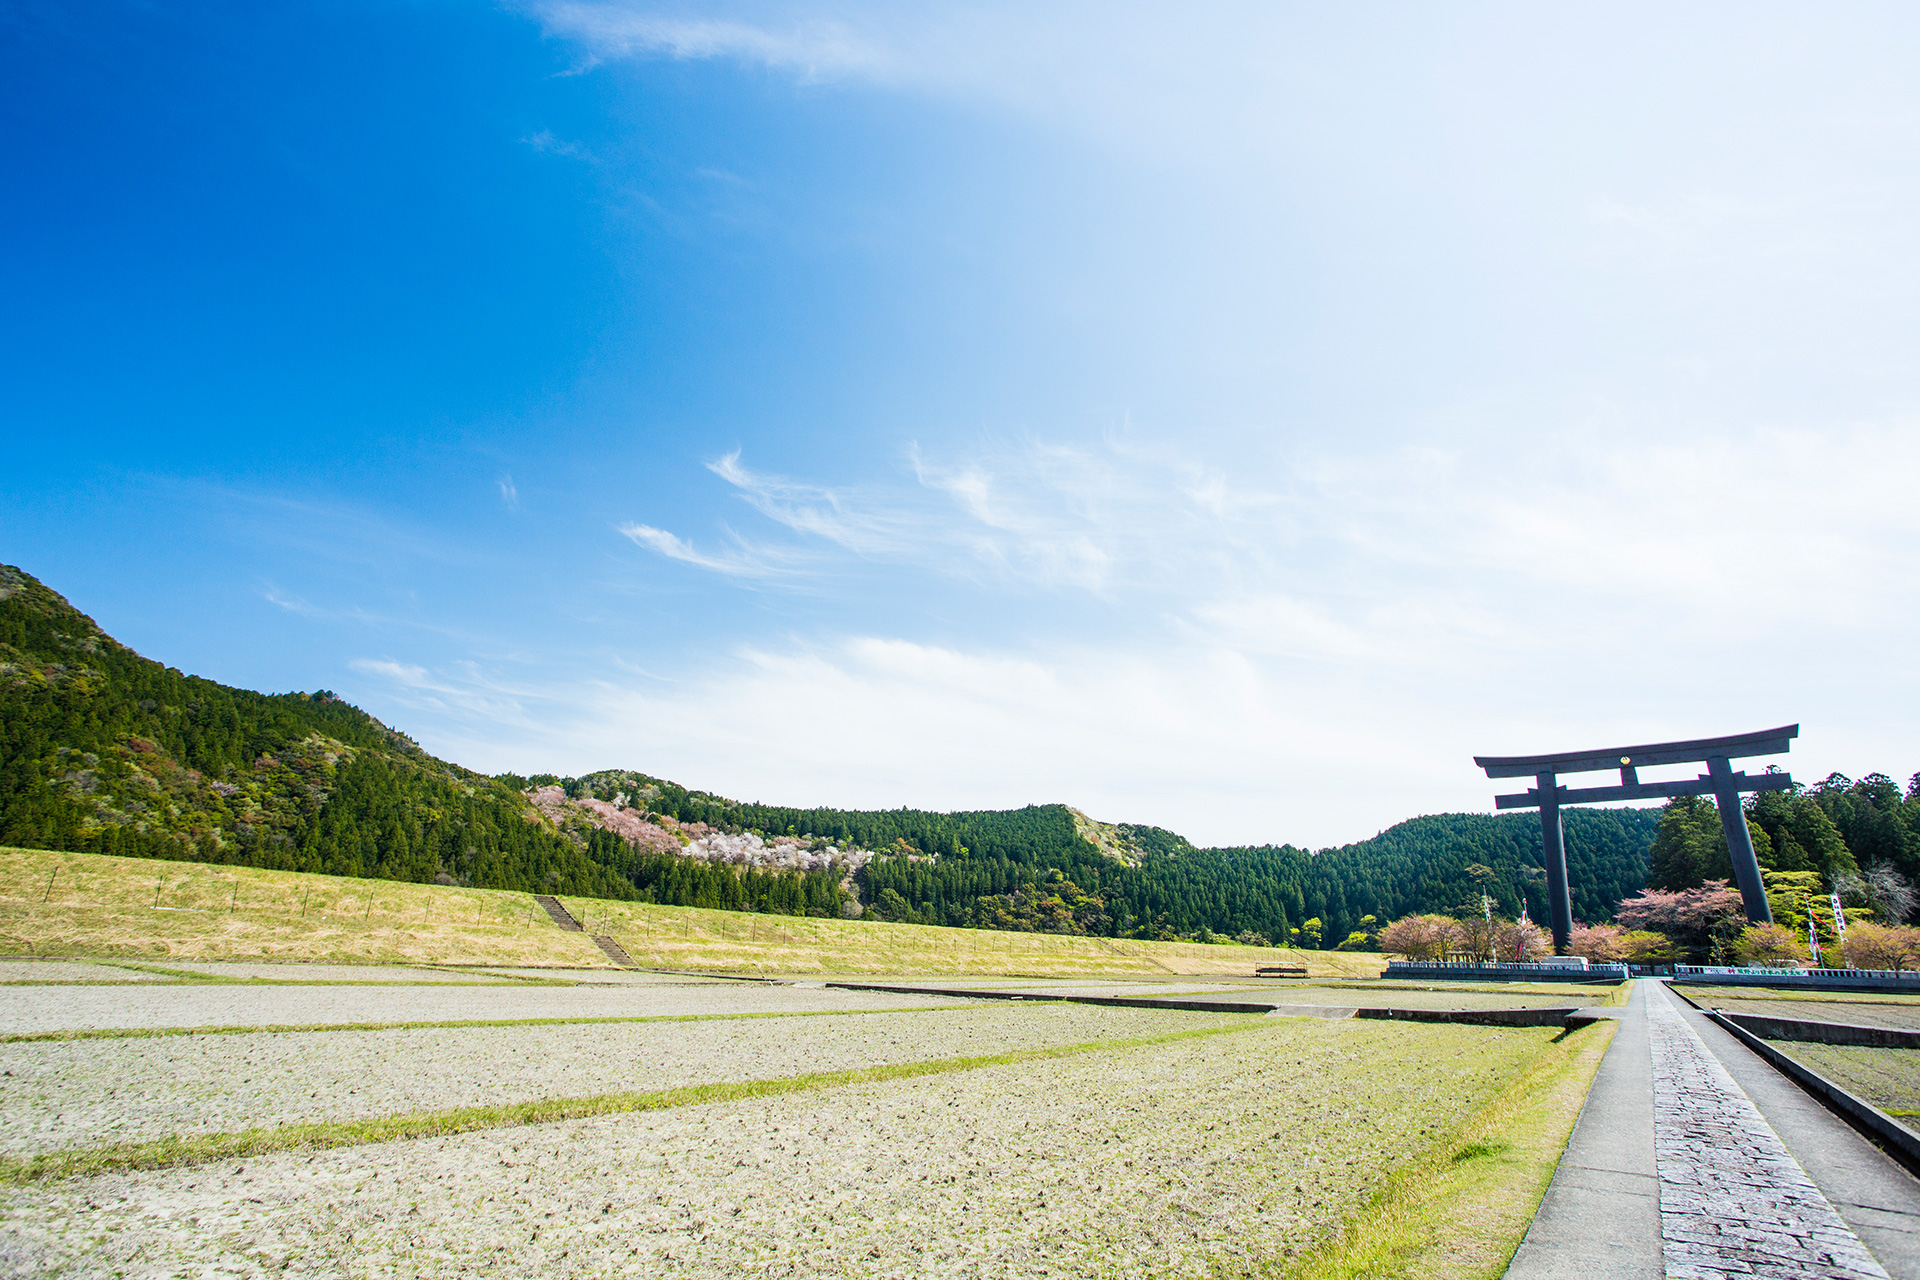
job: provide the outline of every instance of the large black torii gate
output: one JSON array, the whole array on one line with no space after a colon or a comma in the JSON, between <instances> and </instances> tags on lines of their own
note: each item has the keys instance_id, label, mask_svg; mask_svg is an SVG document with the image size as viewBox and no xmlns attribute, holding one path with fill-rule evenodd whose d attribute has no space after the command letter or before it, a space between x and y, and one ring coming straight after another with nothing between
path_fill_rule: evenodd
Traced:
<instances>
[{"instance_id":1,"label":"large black torii gate","mask_svg":"<svg viewBox=\"0 0 1920 1280\"><path fill-rule=\"evenodd\" d=\"M1539 807L1554 948L1557 954L1567 953L1572 921L1560 808L1567 804L1714 794L1727 840L1730 858L1749 922L1770 922L1772 917L1740 798L1741 793L1789 789L1795 784L1785 772L1750 775L1732 770L1730 760L1786 753L1799 728L1797 724L1744 735L1527 757L1473 757L1491 779L1534 776L1536 786L1523 793L1496 796L1496 809ZM1638 768L1704 761L1709 772L1695 779L1644 783L1637 778ZM1557 774L1619 769L1621 785L1573 789L1558 784Z\"/></svg>"}]
</instances>

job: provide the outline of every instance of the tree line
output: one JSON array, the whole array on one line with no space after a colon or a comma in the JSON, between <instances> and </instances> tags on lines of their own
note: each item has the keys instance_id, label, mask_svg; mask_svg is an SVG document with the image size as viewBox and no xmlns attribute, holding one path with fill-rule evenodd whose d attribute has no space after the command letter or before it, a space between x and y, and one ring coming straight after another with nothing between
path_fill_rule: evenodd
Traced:
<instances>
[{"instance_id":1,"label":"tree line","mask_svg":"<svg viewBox=\"0 0 1920 1280\"><path fill-rule=\"evenodd\" d=\"M1654 963L1819 964L1894 969L1920 966L1920 929L1908 925L1920 903L1920 772L1912 776L1904 792L1888 775L1876 772L1858 780L1834 772L1816 784L1753 794L1742 807L1774 921L1750 924L1741 894L1730 886L1733 873L1724 825L1714 801L1698 796L1674 798L1658 811L1645 888L1620 898L1608 913L1581 912L1569 950L1588 959ZM1478 954L1485 949L1466 940L1482 928L1474 918L1407 915L1383 930L1380 943L1388 952L1422 958Z\"/></svg>"}]
</instances>

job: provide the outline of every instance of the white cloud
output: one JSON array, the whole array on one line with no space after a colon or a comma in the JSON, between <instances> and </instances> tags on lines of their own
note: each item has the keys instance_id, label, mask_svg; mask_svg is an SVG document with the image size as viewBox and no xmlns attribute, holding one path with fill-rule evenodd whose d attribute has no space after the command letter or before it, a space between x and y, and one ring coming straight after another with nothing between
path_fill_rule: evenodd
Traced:
<instances>
[{"instance_id":1,"label":"white cloud","mask_svg":"<svg viewBox=\"0 0 1920 1280\"><path fill-rule=\"evenodd\" d=\"M497 480L497 485L503 502L509 511L518 512L520 503L518 491L510 474L503 474Z\"/></svg>"},{"instance_id":2,"label":"white cloud","mask_svg":"<svg viewBox=\"0 0 1920 1280\"><path fill-rule=\"evenodd\" d=\"M820 537L861 556L886 556L900 551L908 532L901 512L882 509L820 486L754 472L742 465L738 449L708 464L710 470L730 484L760 514L796 532Z\"/></svg>"},{"instance_id":3,"label":"white cloud","mask_svg":"<svg viewBox=\"0 0 1920 1280\"><path fill-rule=\"evenodd\" d=\"M749 471L733 453L710 465L778 528L723 555L705 554L668 531L632 524L621 532L660 554L735 578L800 581L833 572L835 553L1019 592L1068 591L1170 621L1189 635L1232 635L1247 651L1310 658L1335 652L1427 667L1487 650L1541 645L1599 655L1647 634L1699 636L1730 627L1749 637L1888 623L1911 607L1904 589L1861 600L1870 585L1907 583L1920 568L1920 508L1905 500L1910 476L1920 473L1920 431L1898 424L1656 440L1609 424L1541 435L1531 451L1473 440L1449 450L1414 444L1361 454L1302 453L1292 460L1234 469L1126 438L1071 449L1032 440L993 444L944 464L912 453L912 482L855 492ZM1780 616L1754 617L1756 585L1792 607Z\"/></svg>"},{"instance_id":4,"label":"white cloud","mask_svg":"<svg viewBox=\"0 0 1920 1280\"><path fill-rule=\"evenodd\" d=\"M976 652L878 637L854 637L831 645L736 650L716 669L660 692L622 685L556 686L527 710L528 733L506 746L496 723L471 717L432 744L456 758L490 769L639 767L745 799L858 807L1005 807L1067 800L1107 816L1173 826L1198 839L1333 839L1412 794L1441 803L1445 789L1431 784L1359 802L1352 820L1336 822L1289 812L1291 795L1306 786L1323 797L1360 796L1369 787L1365 733L1301 733L1304 723L1328 718L1338 692L1287 695L1230 651L1162 656L1089 650L1040 655Z\"/></svg>"},{"instance_id":5,"label":"white cloud","mask_svg":"<svg viewBox=\"0 0 1920 1280\"><path fill-rule=\"evenodd\" d=\"M351 669L367 674L381 676L412 689L423 689L445 692L451 691L451 687L433 682L425 668L417 665L398 662L391 659L353 659L348 664Z\"/></svg>"},{"instance_id":6,"label":"white cloud","mask_svg":"<svg viewBox=\"0 0 1920 1280\"><path fill-rule=\"evenodd\" d=\"M263 593L265 599L282 609L305 617L317 617L324 616L322 611L301 598L283 593L276 587L269 586Z\"/></svg>"},{"instance_id":7,"label":"white cloud","mask_svg":"<svg viewBox=\"0 0 1920 1280\"><path fill-rule=\"evenodd\" d=\"M741 21L668 17L631 4L536 3L531 8L549 32L577 41L601 59L652 56L680 59L725 59L761 65L813 79L885 75L895 67L895 57L883 46L834 21L802 20L778 29Z\"/></svg>"},{"instance_id":8,"label":"white cloud","mask_svg":"<svg viewBox=\"0 0 1920 1280\"><path fill-rule=\"evenodd\" d=\"M550 131L543 129L523 139L524 143L539 152L594 162L596 159L590 151L582 145L559 138Z\"/></svg>"},{"instance_id":9,"label":"white cloud","mask_svg":"<svg viewBox=\"0 0 1920 1280\"><path fill-rule=\"evenodd\" d=\"M542 732L539 708L551 701L545 691L524 685L508 685L473 661L456 661L445 671L391 659L351 659L348 668L384 682L386 698L394 704L441 721L491 726L491 732L518 735ZM468 764L468 757L455 757L457 763ZM410 725L401 727L411 733Z\"/></svg>"},{"instance_id":10,"label":"white cloud","mask_svg":"<svg viewBox=\"0 0 1920 1280\"><path fill-rule=\"evenodd\" d=\"M514 687L396 665L388 678L448 702L435 748L490 769L637 767L745 799L854 806L1001 807L1065 800L1108 818L1165 825L1201 841L1333 843L1362 837L1414 812L1485 808L1493 791L1469 757L1712 734L1806 721L1795 772L1897 768L1907 732L1901 710L1920 689L1900 628L1920 566L1920 509L1901 500L1909 477L1920 472L1920 433L1898 425L1674 443L1625 456L1578 432L1531 455L1408 447L1377 454L1302 458L1274 484L1122 440L1070 450L1027 441L916 469L897 492L868 491L882 518L830 486L754 474L733 457L714 465L802 545L716 558L647 525L624 531L650 550L723 573L763 578L761 557L811 558L816 574L869 549L845 528L889 527L888 553L912 575L965 576L987 561L1017 584L1084 594L1089 625L1006 644L962 635L939 641L871 631L730 642L716 659L662 674ZM1045 548L1075 537L1101 550L1103 577L1064 577ZM487 717L458 710L448 689L466 689ZM914 502L922 480L950 504Z\"/></svg>"},{"instance_id":11,"label":"white cloud","mask_svg":"<svg viewBox=\"0 0 1920 1280\"><path fill-rule=\"evenodd\" d=\"M618 527L618 532L638 545L671 559L737 579L768 580L792 577L804 571L805 556L782 548L756 546L737 539L734 552L718 554L701 553L691 543L669 531L633 521Z\"/></svg>"}]
</instances>

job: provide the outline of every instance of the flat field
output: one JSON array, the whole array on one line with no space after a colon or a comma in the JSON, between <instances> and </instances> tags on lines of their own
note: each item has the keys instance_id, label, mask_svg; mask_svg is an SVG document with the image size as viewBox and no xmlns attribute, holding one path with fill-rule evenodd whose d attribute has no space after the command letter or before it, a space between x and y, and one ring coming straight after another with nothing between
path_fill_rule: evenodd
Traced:
<instances>
[{"instance_id":1,"label":"flat field","mask_svg":"<svg viewBox=\"0 0 1920 1280\"><path fill-rule=\"evenodd\" d=\"M1725 988L1688 986L1683 989L1688 997L1711 1009L1789 1019L1853 1024L1905 1030L1920 1030L1920 995L1843 992L1811 992L1778 990L1767 988Z\"/></svg>"},{"instance_id":2,"label":"flat field","mask_svg":"<svg viewBox=\"0 0 1920 1280\"><path fill-rule=\"evenodd\" d=\"M420 1275L1226 1276L1347 1274L1334 1257L1411 1188L1450 1187L1446 1210L1396 1216L1392 1275L1498 1276L1549 1176L1607 1032L1444 1026L894 995L829 987L623 973L619 983L456 985L392 985L408 971L384 969L373 984L344 983L332 967L195 966L192 978L87 986L26 960L51 981L0 986L0 1115L0 1275Z\"/></svg>"},{"instance_id":3,"label":"flat field","mask_svg":"<svg viewBox=\"0 0 1920 1280\"><path fill-rule=\"evenodd\" d=\"M1779 1041L1772 1046L1898 1119L1910 1128L1920 1130L1920 1050L1828 1045Z\"/></svg>"},{"instance_id":4,"label":"flat field","mask_svg":"<svg viewBox=\"0 0 1920 1280\"><path fill-rule=\"evenodd\" d=\"M421 964L615 970L588 935L612 935L638 963L649 968L763 974L1003 974L1030 977L1084 974L1251 975L1257 966L1306 964L1316 977L1375 978L1385 966L1379 955L1074 937L741 913L572 898L561 899L589 933L558 929L529 894L344 878L213 865L0 848L0 957L132 957L164 963L187 960Z\"/></svg>"}]
</instances>

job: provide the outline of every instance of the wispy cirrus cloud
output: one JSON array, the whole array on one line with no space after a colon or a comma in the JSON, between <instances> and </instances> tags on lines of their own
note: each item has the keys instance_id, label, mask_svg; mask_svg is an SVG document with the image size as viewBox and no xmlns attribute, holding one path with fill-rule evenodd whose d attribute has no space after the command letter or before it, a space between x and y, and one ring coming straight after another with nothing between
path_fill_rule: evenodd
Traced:
<instances>
[{"instance_id":1,"label":"wispy cirrus cloud","mask_svg":"<svg viewBox=\"0 0 1920 1280\"><path fill-rule=\"evenodd\" d=\"M618 526L618 532L639 546L670 559L736 579L761 581L794 577L803 573L812 557L799 550L763 544L754 544L735 538L733 550L715 554L700 551L690 542L667 530L636 522Z\"/></svg>"},{"instance_id":2,"label":"wispy cirrus cloud","mask_svg":"<svg viewBox=\"0 0 1920 1280\"><path fill-rule=\"evenodd\" d=\"M812 483L752 471L741 463L739 449L710 462L707 468L734 488L737 494L764 517L798 533L821 538L859 556L890 557L903 551L916 532L914 522L895 509L884 495L858 495Z\"/></svg>"},{"instance_id":3,"label":"wispy cirrus cloud","mask_svg":"<svg viewBox=\"0 0 1920 1280\"><path fill-rule=\"evenodd\" d=\"M597 163L597 157L585 146L559 137L549 130L542 129L523 139L524 144L539 152Z\"/></svg>"},{"instance_id":4,"label":"wispy cirrus cloud","mask_svg":"<svg viewBox=\"0 0 1920 1280\"><path fill-rule=\"evenodd\" d=\"M1843 433L1775 430L1738 439L1707 436L1620 450L1616 434L1573 430L1526 453L1483 441L1442 448L1420 443L1355 454L1307 453L1234 472L1171 448L1118 438L1067 447L1034 440L995 443L941 463L912 450L899 483L854 489L751 471L734 452L708 465L774 527L713 555L662 529L629 524L621 532L656 553L733 578L796 581L828 575L849 557L1018 591L1076 591L1271 654L1404 657L1423 667L1454 649L1544 640L1577 623L1581 644L1601 648L1649 627L1711 629L1750 609L1750 565L1765 562L1773 582L1811 607L1838 609L1865 584L1920 572L1920 519L1900 497L1902 478L1920 468L1920 443L1898 426L1862 426ZM1562 602L1559 610L1516 609L1521 597ZM1776 629L1790 620L1768 617L1740 624Z\"/></svg>"},{"instance_id":5,"label":"wispy cirrus cloud","mask_svg":"<svg viewBox=\"0 0 1920 1280\"><path fill-rule=\"evenodd\" d=\"M721 554L703 552L676 533L639 522L620 526L619 532L640 546L677 561L739 579L803 579L828 573L839 555L879 564L910 566L968 580L992 579L1015 587L1075 587L1100 593L1115 584L1114 573L1141 558L1123 546L1165 533L1119 517L1121 511L1155 509L1164 516L1164 495L1148 495L1131 478L1090 452L1028 442L950 467L934 465L911 449L912 482L850 489L750 470L736 450L707 464L757 514L800 541L778 542L779 532L753 539L728 531L734 550Z\"/></svg>"},{"instance_id":6,"label":"wispy cirrus cloud","mask_svg":"<svg viewBox=\"0 0 1920 1280\"><path fill-rule=\"evenodd\" d=\"M679 59L729 59L792 72L806 79L826 80L851 75L882 77L898 68L898 55L875 39L833 20L801 20L779 27L735 20L670 16L638 6L615 3L582 3L565 0L529 6L549 33L578 42L597 60L649 56Z\"/></svg>"},{"instance_id":7,"label":"wispy cirrus cloud","mask_svg":"<svg viewBox=\"0 0 1920 1280\"><path fill-rule=\"evenodd\" d=\"M452 692L452 687L433 680L423 666L403 663L390 659L354 659L347 664L355 671L380 676L413 689L447 692Z\"/></svg>"}]
</instances>

